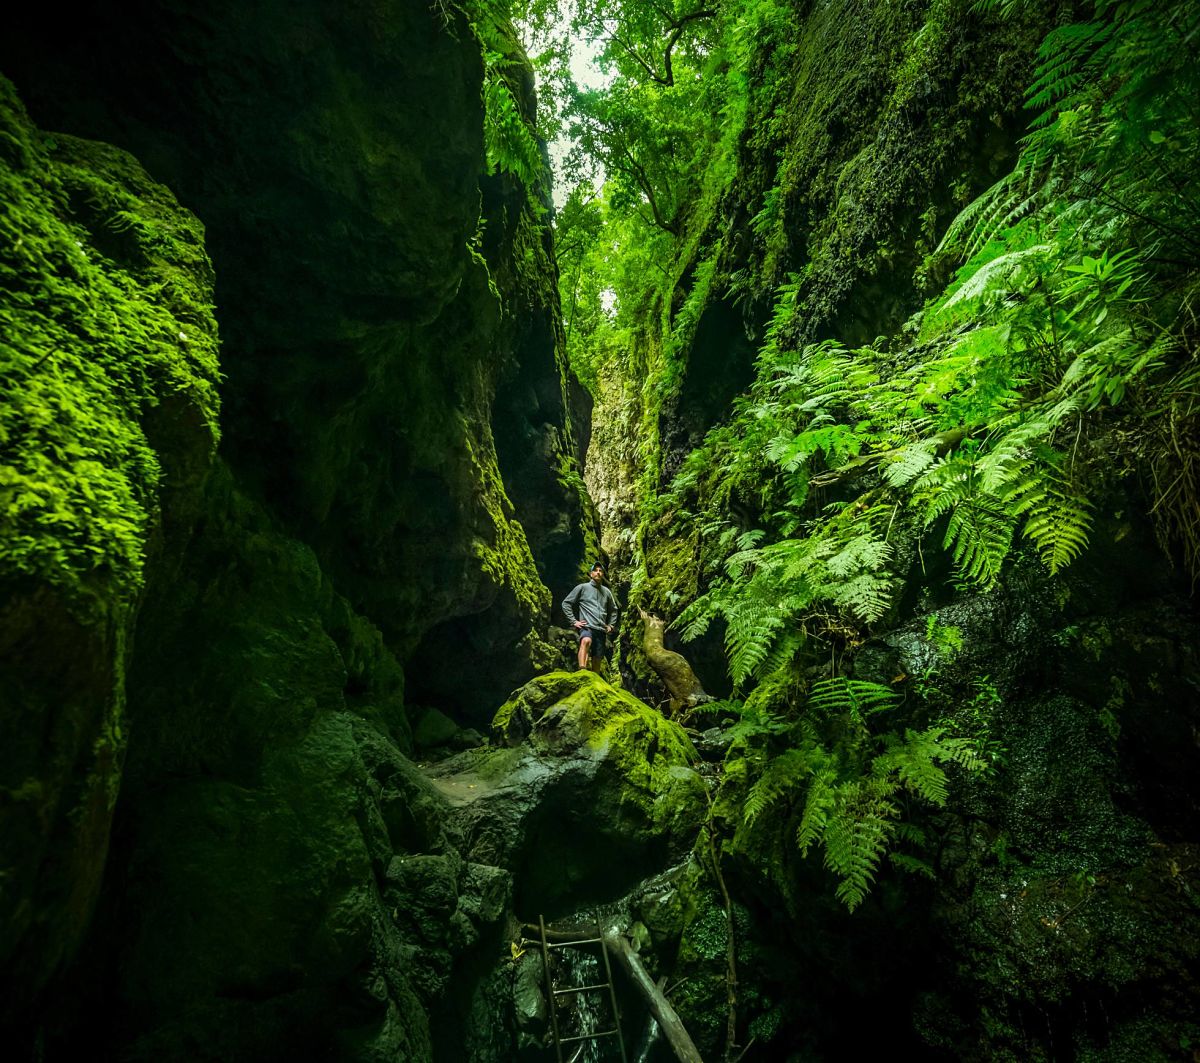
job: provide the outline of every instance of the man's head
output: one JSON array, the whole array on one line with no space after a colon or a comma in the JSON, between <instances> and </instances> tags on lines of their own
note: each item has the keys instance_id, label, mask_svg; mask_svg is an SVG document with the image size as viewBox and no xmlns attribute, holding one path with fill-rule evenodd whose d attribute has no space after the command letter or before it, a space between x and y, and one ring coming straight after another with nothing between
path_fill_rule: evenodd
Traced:
<instances>
[{"instance_id":1,"label":"man's head","mask_svg":"<svg viewBox=\"0 0 1200 1063\"><path fill-rule=\"evenodd\" d=\"M597 561L591 568L589 572L590 579L594 582L599 583L603 580L605 573L603 565Z\"/></svg>"}]
</instances>

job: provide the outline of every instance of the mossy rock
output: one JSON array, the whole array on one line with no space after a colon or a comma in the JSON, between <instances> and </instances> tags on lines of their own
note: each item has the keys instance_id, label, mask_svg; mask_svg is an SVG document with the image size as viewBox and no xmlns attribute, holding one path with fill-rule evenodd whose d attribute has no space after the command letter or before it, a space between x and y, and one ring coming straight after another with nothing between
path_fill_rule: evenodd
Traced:
<instances>
[{"instance_id":1,"label":"mossy rock","mask_svg":"<svg viewBox=\"0 0 1200 1063\"><path fill-rule=\"evenodd\" d=\"M674 768L688 768L698 760L695 749L684 731L648 705L590 671L569 672L557 671L536 678L516 692L498 711L493 721L493 732L498 741L510 746L526 741L539 753L554 754L585 749L612 763L633 784L658 797L670 790Z\"/></svg>"},{"instance_id":2,"label":"mossy rock","mask_svg":"<svg viewBox=\"0 0 1200 1063\"><path fill-rule=\"evenodd\" d=\"M100 887L127 746L126 673L146 573L169 539L187 534L216 441L217 326L213 315L213 275L201 223L129 155L109 145L42 132L31 123L9 82L0 77L0 374L4 379L0 416L0 839L0 904L9 915L0 931L5 1011L18 1014L50 975L70 958L87 928Z\"/></svg>"},{"instance_id":3,"label":"mossy rock","mask_svg":"<svg viewBox=\"0 0 1200 1063\"><path fill-rule=\"evenodd\" d=\"M698 758L684 730L629 694L590 672L551 672L524 685L495 713L494 734L503 747L468 751L431 769L435 783L457 808L469 860L509 868L515 875L517 913L525 918L567 910L585 901L614 898L641 878L663 868L690 850L705 815L704 783L692 766Z\"/></svg>"}]
</instances>

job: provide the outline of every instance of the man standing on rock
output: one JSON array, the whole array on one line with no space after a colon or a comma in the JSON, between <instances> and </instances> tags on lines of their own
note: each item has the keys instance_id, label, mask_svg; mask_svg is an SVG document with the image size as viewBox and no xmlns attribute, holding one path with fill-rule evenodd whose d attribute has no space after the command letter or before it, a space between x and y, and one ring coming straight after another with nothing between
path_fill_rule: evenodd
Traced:
<instances>
[{"instance_id":1,"label":"man standing on rock","mask_svg":"<svg viewBox=\"0 0 1200 1063\"><path fill-rule=\"evenodd\" d=\"M614 631L619 613L615 598L610 589L603 585L604 567L598 562L589 571L590 580L575 587L562 602L563 612L574 627L579 641L578 662L580 670L588 669L599 673L605 653L607 636Z\"/></svg>"}]
</instances>

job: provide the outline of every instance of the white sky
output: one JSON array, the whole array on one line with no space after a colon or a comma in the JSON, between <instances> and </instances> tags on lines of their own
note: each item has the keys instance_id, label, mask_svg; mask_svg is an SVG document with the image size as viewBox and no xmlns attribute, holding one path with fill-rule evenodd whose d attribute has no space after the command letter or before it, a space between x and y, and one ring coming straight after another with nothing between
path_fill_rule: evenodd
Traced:
<instances>
[{"instance_id":1,"label":"white sky","mask_svg":"<svg viewBox=\"0 0 1200 1063\"><path fill-rule=\"evenodd\" d=\"M599 59L601 42L578 35L571 38L571 50L569 62L570 73L576 85L582 89L589 90L604 88L612 82L612 76L600 70ZM570 189L562 178L563 165L573 143L568 137L560 136L549 143L548 148L554 175L553 200L556 208L562 208ZM518 26L527 50L536 50L537 43L532 41L524 27ZM568 9L560 25L564 28L572 12ZM603 170L597 176L597 183L603 183ZM558 25L550 32L558 33Z\"/></svg>"}]
</instances>

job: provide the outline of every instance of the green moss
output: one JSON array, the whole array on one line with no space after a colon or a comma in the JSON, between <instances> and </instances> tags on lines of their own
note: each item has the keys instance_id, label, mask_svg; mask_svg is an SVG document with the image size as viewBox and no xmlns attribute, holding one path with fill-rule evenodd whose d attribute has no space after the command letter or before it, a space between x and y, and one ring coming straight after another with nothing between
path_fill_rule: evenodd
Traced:
<instances>
[{"instance_id":1,"label":"green moss","mask_svg":"<svg viewBox=\"0 0 1200 1063\"><path fill-rule=\"evenodd\" d=\"M649 607L671 613L678 612L680 605L694 598L699 590L698 537L694 530L685 535L678 533L679 518L674 512L668 511L648 525L643 531L643 539L648 545L643 554L636 584L638 599Z\"/></svg>"},{"instance_id":2,"label":"green moss","mask_svg":"<svg viewBox=\"0 0 1200 1063\"><path fill-rule=\"evenodd\" d=\"M498 467L490 429L486 429L474 437L465 423L462 437L471 463L477 474L478 499L491 519L492 527L488 538L476 537L474 551L482 570L496 585L508 587L514 595L524 616L534 623L547 614L551 603L550 593L537 576L535 564L522 525L513 518L513 509L506 493Z\"/></svg>"},{"instance_id":3,"label":"green moss","mask_svg":"<svg viewBox=\"0 0 1200 1063\"><path fill-rule=\"evenodd\" d=\"M699 824L698 811L702 804L699 776L689 768L697 756L684 730L627 692L615 687L593 672L557 672L539 676L523 687L495 713L492 730L511 744L531 735L536 749L551 741L533 726L553 707L556 715L555 732L570 734L599 759L604 760L622 781L623 800L637 805L647 821L666 828L679 827L688 822Z\"/></svg>"},{"instance_id":4,"label":"green moss","mask_svg":"<svg viewBox=\"0 0 1200 1063\"><path fill-rule=\"evenodd\" d=\"M133 159L117 149L72 138L40 136L29 122L9 83L0 80L0 197L4 204L0 245L0 364L7 400L0 409L0 513L0 568L8 580L29 578L56 588L81 612L113 596L131 602L142 587L145 542L156 511L161 471L159 455L142 425L151 408L179 400L196 409L213 445L216 438L217 331L212 309L212 274L199 221L178 206L169 190L151 182Z\"/></svg>"}]
</instances>

